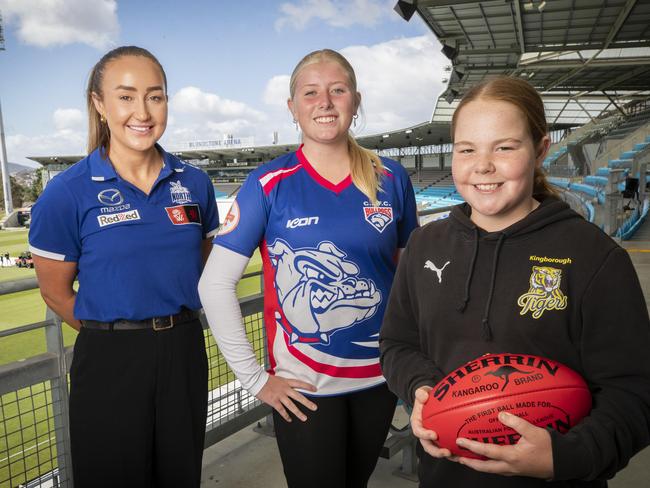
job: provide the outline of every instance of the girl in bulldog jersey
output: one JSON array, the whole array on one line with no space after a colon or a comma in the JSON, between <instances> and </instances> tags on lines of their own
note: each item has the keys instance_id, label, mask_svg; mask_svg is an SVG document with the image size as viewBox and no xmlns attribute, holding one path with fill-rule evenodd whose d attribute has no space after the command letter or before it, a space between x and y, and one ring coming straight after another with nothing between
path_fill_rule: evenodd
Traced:
<instances>
[{"instance_id":1,"label":"girl in bulldog jersey","mask_svg":"<svg viewBox=\"0 0 650 488\"><path fill-rule=\"evenodd\" d=\"M302 144L297 151L278 158L253 171L242 187L217 238L199 286L202 303L215 338L228 363L246 389L274 408L275 431L286 477L290 487L364 487L374 469L395 408L396 398L387 388L379 366L378 333L396 265L396 256L417 224L413 190L406 172L398 163L382 158L360 147L348 132L361 104L354 71L344 56L326 49L308 54L296 67L291 78L289 108L302 133ZM256 247L263 257L265 286L265 323L271 369L267 371L258 363L242 323L235 287Z\"/></svg>"},{"instance_id":2,"label":"girl in bulldog jersey","mask_svg":"<svg viewBox=\"0 0 650 488\"><path fill-rule=\"evenodd\" d=\"M499 77L469 89L452 118L453 159L452 170L455 184L466 203L453 208L448 218L428 224L414 232L400 260L380 335L381 365L391 390L413 407L411 424L418 443L420 487L530 488L535 487L603 487L637 452L650 443L650 326L644 296L627 253L597 227L588 222L557 198L547 183L540 167L550 144L542 100L532 86L518 78ZM565 434L531 425L524 419L502 412L498 420L522 436L514 445L486 444L459 437L456 444L488 459L482 460L451 456L450 451L436 446L437 433L422 428L422 410L432 386L463 364L487 353L530 354L554 359L578 372L586 379L593 396L592 413Z\"/></svg>"}]
</instances>

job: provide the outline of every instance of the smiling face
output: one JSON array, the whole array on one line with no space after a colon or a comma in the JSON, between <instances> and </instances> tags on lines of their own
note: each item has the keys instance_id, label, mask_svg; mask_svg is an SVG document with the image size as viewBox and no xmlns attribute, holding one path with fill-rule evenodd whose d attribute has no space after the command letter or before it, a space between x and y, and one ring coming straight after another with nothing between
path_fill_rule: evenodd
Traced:
<instances>
[{"instance_id":1,"label":"smiling face","mask_svg":"<svg viewBox=\"0 0 650 488\"><path fill-rule=\"evenodd\" d=\"M140 153L150 151L165 131L167 120L167 99L163 74L158 66L151 60L142 56L123 56L107 63L102 79L101 94L93 93L93 101L98 112L105 117L110 133L110 152L122 154L127 153Z\"/></svg>"},{"instance_id":2,"label":"smiling face","mask_svg":"<svg viewBox=\"0 0 650 488\"><path fill-rule=\"evenodd\" d=\"M457 190L472 208L471 220L478 226L490 232L503 229L522 219L539 204L532 198L535 167L541 165L549 145L549 137L544 137L536 147L530 134L525 116L515 105L503 101L485 98L479 98L464 105L457 114L454 137L452 172Z\"/></svg>"},{"instance_id":3,"label":"smiling face","mask_svg":"<svg viewBox=\"0 0 650 488\"><path fill-rule=\"evenodd\" d=\"M351 85L348 73L340 64L334 61L324 61L310 64L301 69L296 78L295 91L292 98L288 102L289 109L300 126L303 133L303 141L305 145L339 143L346 140L349 128L360 102L360 95Z\"/></svg>"}]
</instances>

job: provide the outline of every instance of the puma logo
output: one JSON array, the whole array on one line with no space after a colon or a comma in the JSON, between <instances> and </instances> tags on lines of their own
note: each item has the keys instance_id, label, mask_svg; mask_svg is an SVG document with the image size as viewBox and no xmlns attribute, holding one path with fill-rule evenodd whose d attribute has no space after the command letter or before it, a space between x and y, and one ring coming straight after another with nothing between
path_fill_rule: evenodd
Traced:
<instances>
[{"instance_id":1,"label":"puma logo","mask_svg":"<svg viewBox=\"0 0 650 488\"><path fill-rule=\"evenodd\" d=\"M427 260L424 265L424 268L434 271L437 275L439 283L442 283L442 273L446 266L450 264L450 261L448 261L441 267L443 268L437 268L433 262L429 260Z\"/></svg>"}]
</instances>

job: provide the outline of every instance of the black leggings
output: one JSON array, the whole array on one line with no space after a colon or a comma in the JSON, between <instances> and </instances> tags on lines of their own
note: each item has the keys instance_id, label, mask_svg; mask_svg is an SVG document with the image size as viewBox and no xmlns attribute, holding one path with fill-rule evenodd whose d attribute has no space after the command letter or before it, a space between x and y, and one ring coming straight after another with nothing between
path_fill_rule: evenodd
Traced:
<instances>
[{"instance_id":1,"label":"black leggings","mask_svg":"<svg viewBox=\"0 0 650 488\"><path fill-rule=\"evenodd\" d=\"M70 415L71 449L75 488L160 488L199 487L207 410L207 364L203 332L199 320L194 320L157 333L152 330L107 331L82 328L76 341L71 369Z\"/></svg>"},{"instance_id":2,"label":"black leggings","mask_svg":"<svg viewBox=\"0 0 650 488\"><path fill-rule=\"evenodd\" d=\"M276 437L289 488L365 488L375 467L392 419L397 399L384 385L345 395L326 397L309 397L319 407L316 412L301 408L308 418L306 422L302 422L292 415L292 422L287 422L274 410L274 421Z\"/></svg>"}]
</instances>

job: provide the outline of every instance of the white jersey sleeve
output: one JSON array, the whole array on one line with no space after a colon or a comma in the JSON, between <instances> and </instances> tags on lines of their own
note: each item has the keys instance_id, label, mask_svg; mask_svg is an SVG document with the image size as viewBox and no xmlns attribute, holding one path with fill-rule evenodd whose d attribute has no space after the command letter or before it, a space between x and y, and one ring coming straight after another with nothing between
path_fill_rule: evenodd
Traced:
<instances>
[{"instance_id":1,"label":"white jersey sleeve","mask_svg":"<svg viewBox=\"0 0 650 488\"><path fill-rule=\"evenodd\" d=\"M239 303L236 293L236 287L248 263L249 258L217 244L213 249L204 269L198 288L200 297L210 328L220 350L229 366L241 383L243 387L253 395L257 395L267 381L269 375L257 361L253 348L247 337Z\"/></svg>"}]
</instances>

